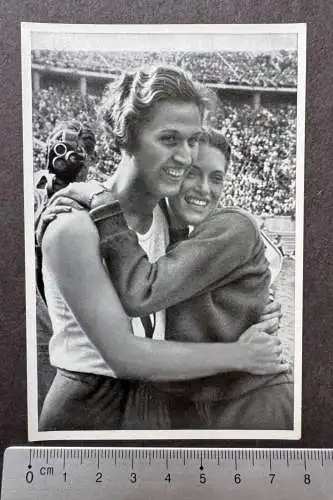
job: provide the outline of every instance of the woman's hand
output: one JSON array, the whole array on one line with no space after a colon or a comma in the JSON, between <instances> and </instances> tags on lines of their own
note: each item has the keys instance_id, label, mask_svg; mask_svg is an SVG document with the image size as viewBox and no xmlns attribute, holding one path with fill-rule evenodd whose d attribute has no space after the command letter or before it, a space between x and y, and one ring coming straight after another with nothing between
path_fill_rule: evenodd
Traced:
<instances>
[{"instance_id":1,"label":"woman's hand","mask_svg":"<svg viewBox=\"0 0 333 500\"><path fill-rule=\"evenodd\" d=\"M72 199L62 196L53 201L50 201L40 216L35 228L35 234L36 240L40 246L46 229L50 223L56 219L58 215L70 212L74 210L84 210L84 208L78 203Z\"/></svg>"},{"instance_id":2,"label":"woman's hand","mask_svg":"<svg viewBox=\"0 0 333 500\"><path fill-rule=\"evenodd\" d=\"M109 191L105 189L102 185L93 181L86 183L81 182L72 183L55 193L50 199L46 208L41 215L35 230L37 243L40 245L45 231L48 225L60 214L67 213L76 210L90 210L97 207L114 201L114 199Z\"/></svg>"},{"instance_id":3,"label":"woman's hand","mask_svg":"<svg viewBox=\"0 0 333 500\"><path fill-rule=\"evenodd\" d=\"M272 334L277 333L278 329L279 329L282 316L281 308L281 304L276 300L270 298L266 304L263 311L261 316L258 322L258 326L267 333ZM268 325L264 322L272 320L272 322Z\"/></svg>"},{"instance_id":4,"label":"woman's hand","mask_svg":"<svg viewBox=\"0 0 333 500\"><path fill-rule=\"evenodd\" d=\"M289 365L286 361L283 355L283 350L280 339L270 335L264 331L260 325L254 325L245 331L238 340L239 347L243 350L242 371L245 371L255 375L265 375L281 373L285 372L289 370ZM269 329L270 320L263 322L262 325L266 324Z\"/></svg>"},{"instance_id":5,"label":"woman's hand","mask_svg":"<svg viewBox=\"0 0 333 500\"><path fill-rule=\"evenodd\" d=\"M55 193L50 200L50 204L59 204L59 200L65 197L75 202L87 210L90 210L99 206L110 203L114 201L114 197L110 191L103 185L95 181L88 182L74 182L69 184L69 185Z\"/></svg>"}]
</instances>

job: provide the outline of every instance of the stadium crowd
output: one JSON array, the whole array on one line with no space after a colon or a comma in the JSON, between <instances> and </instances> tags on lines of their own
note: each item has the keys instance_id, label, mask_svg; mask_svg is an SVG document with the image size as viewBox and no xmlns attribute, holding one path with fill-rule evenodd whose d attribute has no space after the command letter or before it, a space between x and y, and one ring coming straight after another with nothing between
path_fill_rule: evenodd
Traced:
<instances>
[{"instance_id":1,"label":"stadium crowd","mask_svg":"<svg viewBox=\"0 0 333 500\"><path fill-rule=\"evenodd\" d=\"M295 54L288 51L273 52L275 53L260 54L248 52L225 52L210 54L205 53L187 54L179 59L179 63L182 67L198 77L198 79L204 82L217 83L223 83L229 85L239 85L261 87L296 87L297 81L297 67Z\"/></svg>"},{"instance_id":2,"label":"stadium crowd","mask_svg":"<svg viewBox=\"0 0 333 500\"><path fill-rule=\"evenodd\" d=\"M223 84L281 88L286 87L295 88L297 84L297 60L295 52L283 50L269 53L237 52L225 51L217 53L193 52L180 53L176 52L159 53L149 52L132 53L116 52L111 53L105 52L85 52L79 51L75 52L40 50L33 50L32 55L32 62L48 67L60 67L75 70L109 73L134 70L143 65L151 65L163 61L163 63L177 65L191 72L200 82L219 83Z\"/></svg>"},{"instance_id":3,"label":"stadium crowd","mask_svg":"<svg viewBox=\"0 0 333 500\"><path fill-rule=\"evenodd\" d=\"M257 110L247 104L236 105L233 103L223 102L216 114L211 120L213 125L224 133L232 145L233 161L224 186L224 203L242 207L257 215L295 215L296 164L296 107L290 104L270 105L269 109L262 107Z\"/></svg>"},{"instance_id":4,"label":"stadium crowd","mask_svg":"<svg viewBox=\"0 0 333 500\"><path fill-rule=\"evenodd\" d=\"M233 156L232 164L225 182L224 203L238 205L258 215L293 215L295 210L296 134L296 107L290 104L272 105L268 108L262 107L257 110L247 104L223 101L214 115L209 118L210 124L223 131L232 144ZM58 121L74 118L91 123L97 135L96 160L90 168L89 177L102 181L115 170L120 155L110 147L98 123L97 110L101 97L93 94L82 96L79 92L62 84L41 90L33 95L34 167L37 170L43 168L46 138Z\"/></svg>"},{"instance_id":5,"label":"stadium crowd","mask_svg":"<svg viewBox=\"0 0 333 500\"><path fill-rule=\"evenodd\" d=\"M272 104L256 107L246 103L224 99L208 118L211 125L221 130L231 142L234 158L225 181L224 204L238 205L258 215L295 215L296 151L296 106L292 104ZM111 71L132 70L140 66L159 63L176 64L190 71L198 80L214 82L217 77L219 82L257 86L296 86L297 53L290 51L282 51L265 54L246 52L200 53L160 53L148 52L118 53L76 52L35 50L31 61L50 66L78 70ZM34 170L44 168L46 138L57 123L74 117L82 122L89 122L96 134L96 160L90 165L89 177L102 181L114 171L119 160L119 153L111 148L99 125L97 111L103 94L89 88L88 95L82 95L75 85L64 79L60 82L51 79L52 84L33 93Z\"/></svg>"}]
</instances>

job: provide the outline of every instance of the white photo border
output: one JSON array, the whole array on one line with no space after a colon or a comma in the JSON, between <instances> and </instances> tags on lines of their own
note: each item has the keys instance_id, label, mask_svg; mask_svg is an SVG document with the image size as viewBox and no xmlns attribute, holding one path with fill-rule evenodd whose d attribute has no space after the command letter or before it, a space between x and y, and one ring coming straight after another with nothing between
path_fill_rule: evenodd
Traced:
<instances>
[{"instance_id":1,"label":"white photo border","mask_svg":"<svg viewBox=\"0 0 333 500\"><path fill-rule=\"evenodd\" d=\"M242 24L210 25L204 24L188 25L96 25L33 23L21 23L23 131L24 190L25 246L26 300L27 364L28 441L63 440L186 440L194 439L199 440L297 440L301 438L302 382L302 337L303 287L303 240L304 218L304 170L306 61L306 24ZM149 38L153 35L159 36L166 35L172 46L165 47L165 50L178 50L175 40L184 39L185 35L196 35L191 39L200 44L200 40L221 35L284 35L289 34L297 36L298 69L297 82L297 141L296 164L296 218L295 287L294 390L294 430L261 430L150 430L130 431L118 430L96 431L38 431L37 348L36 323L34 232L33 191L32 81L31 74L31 58L32 40L34 36L51 36L56 44L63 39L63 46L57 50L66 50L66 36L82 36L81 40L101 34L115 38L119 35L124 40L123 35L141 37L147 45L145 49L151 51L151 40L149 45ZM145 50L136 44L126 50ZM194 51L203 49L192 45L187 49ZM118 48L113 45L111 50L124 50L124 46ZM214 46L205 46L205 50L214 50Z\"/></svg>"}]
</instances>

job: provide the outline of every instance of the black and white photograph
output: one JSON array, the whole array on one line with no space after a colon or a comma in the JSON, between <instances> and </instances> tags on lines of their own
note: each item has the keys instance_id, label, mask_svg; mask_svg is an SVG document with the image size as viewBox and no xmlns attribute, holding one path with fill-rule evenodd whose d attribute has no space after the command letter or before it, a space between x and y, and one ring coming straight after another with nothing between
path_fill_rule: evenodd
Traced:
<instances>
[{"instance_id":1,"label":"black and white photograph","mask_svg":"<svg viewBox=\"0 0 333 500\"><path fill-rule=\"evenodd\" d=\"M24 154L28 440L91 439L301 439L304 154L305 120L306 24L197 25L75 25L22 23L23 150Z\"/></svg>"}]
</instances>

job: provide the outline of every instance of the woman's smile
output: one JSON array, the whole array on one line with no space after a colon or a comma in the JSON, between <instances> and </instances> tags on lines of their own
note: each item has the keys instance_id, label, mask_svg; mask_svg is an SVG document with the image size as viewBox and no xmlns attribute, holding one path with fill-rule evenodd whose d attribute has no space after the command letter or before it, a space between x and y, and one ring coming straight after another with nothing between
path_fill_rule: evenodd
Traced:
<instances>
[{"instance_id":1,"label":"woman's smile","mask_svg":"<svg viewBox=\"0 0 333 500\"><path fill-rule=\"evenodd\" d=\"M182 179L184 177L186 170L184 169L178 169L171 167L167 167L164 169L167 174L167 175L176 180Z\"/></svg>"},{"instance_id":2,"label":"woman's smile","mask_svg":"<svg viewBox=\"0 0 333 500\"><path fill-rule=\"evenodd\" d=\"M180 193L169 200L171 206L176 215L182 219L187 225L196 225L203 221L216 207L222 193L224 176L225 176L227 163L225 155L217 148L205 143L199 143L197 159L187 171L181 186Z\"/></svg>"},{"instance_id":3,"label":"woman's smile","mask_svg":"<svg viewBox=\"0 0 333 500\"><path fill-rule=\"evenodd\" d=\"M200 208L198 209L206 208L211 200L203 199L198 197L194 195L188 195L184 196L184 200L185 200L187 204L191 205L195 208Z\"/></svg>"}]
</instances>

